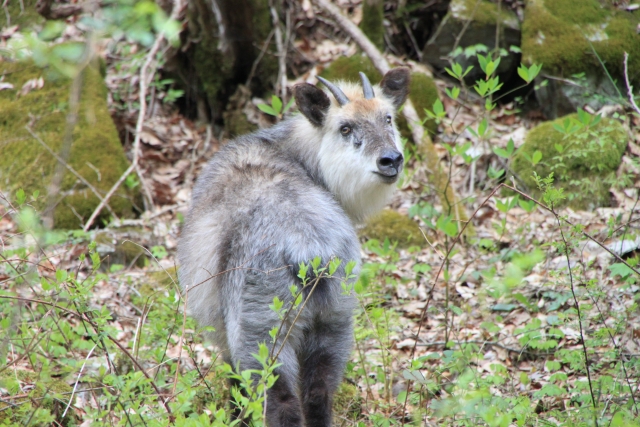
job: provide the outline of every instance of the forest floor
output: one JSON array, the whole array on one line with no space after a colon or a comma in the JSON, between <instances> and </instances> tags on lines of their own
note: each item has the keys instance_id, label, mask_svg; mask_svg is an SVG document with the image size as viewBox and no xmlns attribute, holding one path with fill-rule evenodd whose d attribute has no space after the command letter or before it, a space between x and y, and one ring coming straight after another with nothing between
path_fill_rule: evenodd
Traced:
<instances>
[{"instance_id":1,"label":"forest floor","mask_svg":"<svg viewBox=\"0 0 640 427\"><path fill-rule=\"evenodd\" d=\"M506 148L510 138L519 147L528 131L540 120L519 113L514 103L502 105L490 115L491 136L481 144L467 128L477 128L478 118L484 116L484 103L468 98L463 106L442 97L450 126L441 126L434 138L443 169L450 171L451 183L472 218L475 235L458 241L435 224L444 209L430 187L429 174L418 155L409 160L404 178L390 208L415 219L424 233L424 243L407 247L362 238L363 278L357 317L356 344L346 381L357 387L358 412L336 413L336 425L380 425L412 422L416 425L468 425L480 422L489 425L556 425L575 412L575 423L588 418L582 411L595 404L604 421L616 416L613 407L628 407L637 414L640 382L640 287L637 276L620 261L636 262L640 254L638 233L640 172L629 167L640 154L640 133L637 118L632 119L631 136L623 161L624 173L632 176L633 187L612 190L613 207L581 211L563 208L555 214L537 206L504 208L509 196L501 192L491 196L497 184L488 184L487 170L502 163L493 148ZM162 344L165 360L180 361L181 371L206 370L218 359L217 351L188 329L181 329L181 312L176 313L175 329L163 329L170 336L160 343L151 341L161 330L145 336L141 331L155 322L153 304L160 305L173 298L176 310L181 310L180 292L175 280L177 243L195 179L204 164L226 142L208 126L196 124L156 100L141 132L143 181L155 203L138 218L85 233L70 233L54 244L45 246L20 230L16 202L4 197L0 204L0 233L3 253L29 246L27 256L5 255L0 266L0 289L22 297L25 310L39 312L39 301L51 296L46 282L70 283L57 272L64 271L78 284L93 276L95 280L84 302L90 308L110 313L105 329L120 345L131 350L132 343L149 351ZM84 373L97 372L112 363L88 345L50 362L63 366L70 357L83 362ZM30 355L39 345L23 344L6 349L9 370L35 372L42 367ZM108 67L107 81L112 93L127 91L131 106L136 101L135 80L123 67ZM85 389L76 393L70 407L81 421L91 407L98 408L100 400L87 383L79 382ZM319 68L344 52L356 50L351 44L325 40L315 53ZM443 144L462 144L469 141L475 146L473 163L451 156ZM110 101L122 128L134 131L135 109ZM510 414L507 424L492 424L489 414L491 406ZM526 400L530 411L522 424L513 409ZM19 385L25 394L36 385L33 377L20 377ZM24 269L26 281L19 285L13 272L28 264L36 267ZM11 401L16 391L0 388L0 400ZM39 320L30 325L32 338L42 331ZM61 376L73 386L78 370ZM88 255L94 251L101 259L99 270ZM250 107L257 115L261 100L252 100ZM438 88L452 87L450 82L437 79ZM314 69L290 85L318 74ZM82 319L67 319L73 327L81 327ZM489 395L472 395L471 390L485 390ZM404 404L407 387L414 392ZM488 406L477 403L487 398Z\"/></svg>"}]
</instances>

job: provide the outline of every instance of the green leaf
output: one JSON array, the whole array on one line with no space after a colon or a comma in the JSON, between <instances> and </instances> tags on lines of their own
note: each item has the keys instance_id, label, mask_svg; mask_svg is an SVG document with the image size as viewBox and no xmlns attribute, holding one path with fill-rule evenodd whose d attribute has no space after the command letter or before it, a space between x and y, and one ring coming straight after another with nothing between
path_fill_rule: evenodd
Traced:
<instances>
[{"instance_id":1,"label":"green leaf","mask_svg":"<svg viewBox=\"0 0 640 427\"><path fill-rule=\"evenodd\" d=\"M536 205L535 201L531 200L519 200L518 202L519 206L523 209L528 213L530 213L534 210Z\"/></svg>"},{"instance_id":2,"label":"green leaf","mask_svg":"<svg viewBox=\"0 0 640 427\"><path fill-rule=\"evenodd\" d=\"M54 55L63 60L73 62L79 62L83 55L85 50L85 46L84 43L74 42L67 42L56 45L52 49L52 56Z\"/></svg>"},{"instance_id":3,"label":"green leaf","mask_svg":"<svg viewBox=\"0 0 640 427\"><path fill-rule=\"evenodd\" d=\"M109 271L112 273L114 273L120 271L124 269L124 266L121 264L112 264L110 267Z\"/></svg>"},{"instance_id":4,"label":"green leaf","mask_svg":"<svg viewBox=\"0 0 640 427\"><path fill-rule=\"evenodd\" d=\"M276 115L279 115L282 110L282 106L283 106L281 99L278 96L274 95L272 97L272 108L276 113Z\"/></svg>"},{"instance_id":5,"label":"green leaf","mask_svg":"<svg viewBox=\"0 0 640 427\"><path fill-rule=\"evenodd\" d=\"M500 304L496 304L492 307L490 308L494 311L502 311L509 312L517 308L517 304L506 304L502 303Z\"/></svg>"},{"instance_id":6,"label":"green leaf","mask_svg":"<svg viewBox=\"0 0 640 427\"><path fill-rule=\"evenodd\" d=\"M451 237L456 237L458 230L457 223L451 221L451 216L441 215L438 219L436 225L437 229L441 230L446 234Z\"/></svg>"},{"instance_id":7,"label":"green leaf","mask_svg":"<svg viewBox=\"0 0 640 427\"><path fill-rule=\"evenodd\" d=\"M487 131L488 127L488 122L486 118L482 118L484 119L479 123L478 130L478 135L481 135L479 136L484 137Z\"/></svg>"},{"instance_id":8,"label":"green leaf","mask_svg":"<svg viewBox=\"0 0 640 427\"><path fill-rule=\"evenodd\" d=\"M281 310L284 304L285 303L276 296L273 299L272 305L271 303L269 306L269 308L273 311L277 313Z\"/></svg>"},{"instance_id":9,"label":"green leaf","mask_svg":"<svg viewBox=\"0 0 640 427\"><path fill-rule=\"evenodd\" d=\"M634 271L626 265L622 263L615 263L607 268L611 271L612 277L620 276L623 280L630 276L634 273Z\"/></svg>"},{"instance_id":10,"label":"green leaf","mask_svg":"<svg viewBox=\"0 0 640 427\"><path fill-rule=\"evenodd\" d=\"M542 158L542 154L540 150L536 150L533 154L532 159L533 166L534 165L538 164L541 160Z\"/></svg>"},{"instance_id":11,"label":"green leaf","mask_svg":"<svg viewBox=\"0 0 640 427\"><path fill-rule=\"evenodd\" d=\"M341 260L338 258L332 258L329 264L329 275L333 275L341 264Z\"/></svg>"},{"instance_id":12,"label":"green leaf","mask_svg":"<svg viewBox=\"0 0 640 427\"><path fill-rule=\"evenodd\" d=\"M507 151L509 155L513 154L515 149L515 147L514 142L512 138L510 138L507 144Z\"/></svg>"},{"instance_id":13,"label":"green leaf","mask_svg":"<svg viewBox=\"0 0 640 427\"><path fill-rule=\"evenodd\" d=\"M267 114L274 116L277 116L278 114L272 107L266 104L258 104L257 107L262 111Z\"/></svg>"},{"instance_id":14,"label":"green leaf","mask_svg":"<svg viewBox=\"0 0 640 427\"><path fill-rule=\"evenodd\" d=\"M498 147L493 147L492 149L494 153L500 157L507 158L509 157L509 155L508 151L502 148Z\"/></svg>"},{"instance_id":15,"label":"green leaf","mask_svg":"<svg viewBox=\"0 0 640 427\"><path fill-rule=\"evenodd\" d=\"M279 328L276 326L277 327L273 327L269 332L269 334L273 341L275 341L278 333Z\"/></svg>"},{"instance_id":16,"label":"green leaf","mask_svg":"<svg viewBox=\"0 0 640 427\"><path fill-rule=\"evenodd\" d=\"M492 179L497 179L504 175L505 174L505 170L503 169L494 169L493 166L490 165L488 170L487 172L488 176Z\"/></svg>"},{"instance_id":17,"label":"green leaf","mask_svg":"<svg viewBox=\"0 0 640 427\"><path fill-rule=\"evenodd\" d=\"M529 70L526 66L522 65L517 69L518 74L525 82L530 83L531 81L530 77L529 76Z\"/></svg>"},{"instance_id":18,"label":"green leaf","mask_svg":"<svg viewBox=\"0 0 640 427\"><path fill-rule=\"evenodd\" d=\"M444 110L443 103L439 100L441 99L436 99L436 100L433 104L433 111L436 116L444 115Z\"/></svg>"},{"instance_id":19,"label":"green leaf","mask_svg":"<svg viewBox=\"0 0 640 427\"><path fill-rule=\"evenodd\" d=\"M470 65L471 66L468 66L464 73L462 77L466 76L474 67Z\"/></svg>"},{"instance_id":20,"label":"green leaf","mask_svg":"<svg viewBox=\"0 0 640 427\"><path fill-rule=\"evenodd\" d=\"M38 34L38 38L43 41L52 41L62 35L66 27L65 22L60 20L47 20L44 27Z\"/></svg>"},{"instance_id":21,"label":"green leaf","mask_svg":"<svg viewBox=\"0 0 640 427\"><path fill-rule=\"evenodd\" d=\"M413 371L412 370L404 369L402 372L403 378L410 381L414 381L420 384L425 384L428 382L427 381L424 375L421 371L417 370Z\"/></svg>"},{"instance_id":22,"label":"green leaf","mask_svg":"<svg viewBox=\"0 0 640 427\"><path fill-rule=\"evenodd\" d=\"M348 262L345 268L345 273L346 277L350 277L351 276L354 269L357 265L356 261L352 260Z\"/></svg>"},{"instance_id":23,"label":"green leaf","mask_svg":"<svg viewBox=\"0 0 640 427\"><path fill-rule=\"evenodd\" d=\"M298 276L303 282L307 280L308 269L308 265L304 263L300 262L302 263L299 263L299 269Z\"/></svg>"},{"instance_id":24,"label":"green leaf","mask_svg":"<svg viewBox=\"0 0 640 427\"><path fill-rule=\"evenodd\" d=\"M23 205L26 200L26 196L24 190L21 188L16 191L16 201L18 205Z\"/></svg>"},{"instance_id":25,"label":"green leaf","mask_svg":"<svg viewBox=\"0 0 640 427\"><path fill-rule=\"evenodd\" d=\"M487 66L489 62L489 59L483 55L481 54L477 54L477 56L478 62L483 72L487 75L491 74L487 71Z\"/></svg>"},{"instance_id":26,"label":"green leaf","mask_svg":"<svg viewBox=\"0 0 640 427\"><path fill-rule=\"evenodd\" d=\"M454 99L454 100L458 98L460 93L460 88L456 86L455 86L450 90L449 88L445 88L445 91L448 96L452 99Z\"/></svg>"},{"instance_id":27,"label":"green leaf","mask_svg":"<svg viewBox=\"0 0 640 427\"><path fill-rule=\"evenodd\" d=\"M284 110L282 112L283 114L287 112L292 106L294 103L295 99L292 97L289 101L284 108Z\"/></svg>"},{"instance_id":28,"label":"green leaf","mask_svg":"<svg viewBox=\"0 0 640 427\"><path fill-rule=\"evenodd\" d=\"M68 274L66 270L58 269L55 274L57 282L63 282L67 280L68 276Z\"/></svg>"}]
</instances>

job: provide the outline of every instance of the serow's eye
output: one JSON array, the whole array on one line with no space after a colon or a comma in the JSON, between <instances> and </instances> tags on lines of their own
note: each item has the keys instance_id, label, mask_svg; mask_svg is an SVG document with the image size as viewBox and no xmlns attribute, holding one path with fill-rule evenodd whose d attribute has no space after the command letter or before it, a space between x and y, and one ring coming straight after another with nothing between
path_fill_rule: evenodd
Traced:
<instances>
[{"instance_id":1,"label":"serow's eye","mask_svg":"<svg viewBox=\"0 0 640 427\"><path fill-rule=\"evenodd\" d=\"M386 118L386 122L387 124L391 124L392 123L392 119L391 115L387 115Z\"/></svg>"},{"instance_id":2,"label":"serow's eye","mask_svg":"<svg viewBox=\"0 0 640 427\"><path fill-rule=\"evenodd\" d=\"M350 134L352 132L352 128L350 126L346 125L345 125L340 128L340 130L341 134L345 136Z\"/></svg>"}]
</instances>

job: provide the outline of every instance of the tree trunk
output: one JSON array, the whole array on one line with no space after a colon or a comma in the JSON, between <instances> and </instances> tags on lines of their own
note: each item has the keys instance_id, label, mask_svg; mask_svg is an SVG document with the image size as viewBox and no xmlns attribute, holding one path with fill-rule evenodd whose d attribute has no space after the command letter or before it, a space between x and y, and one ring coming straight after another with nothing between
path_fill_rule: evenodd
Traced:
<instances>
[{"instance_id":1,"label":"tree trunk","mask_svg":"<svg viewBox=\"0 0 640 427\"><path fill-rule=\"evenodd\" d=\"M273 26L268 2L264 0L189 0L188 5L188 26L183 35L182 47L174 53L167 65L167 70L186 91L181 106L187 115L206 121L220 121L226 104L239 85L249 83L250 90L256 95L261 95L273 88L277 77L278 65L273 39L270 35Z\"/></svg>"}]
</instances>

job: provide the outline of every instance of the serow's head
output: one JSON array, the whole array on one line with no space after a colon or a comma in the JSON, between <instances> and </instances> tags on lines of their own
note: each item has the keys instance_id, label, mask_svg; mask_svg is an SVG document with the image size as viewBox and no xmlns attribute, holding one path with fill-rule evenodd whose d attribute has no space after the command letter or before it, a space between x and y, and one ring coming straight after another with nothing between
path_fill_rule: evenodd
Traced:
<instances>
[{"instance_id":1,"label":"serow's head","mask_svg":"<svg viewBox=\"0 0 640 427\"><path fill-rule=\"evenodd\" d=\"M399 107L404 103L409 91L410 74L408 68L395 68L387 73L378 85L372 86L365 74L360 73L362 86L344 82L332 83L318 76L329 92L324 91L313 85L304 83L295 86L293 92L298 108L322 138L319 154L320 169L327 185L353 219L359 221L382 208L387 201L402 170L404 161L399 133L395 125L394 117Z\"/></svg>"}]
</instances>

